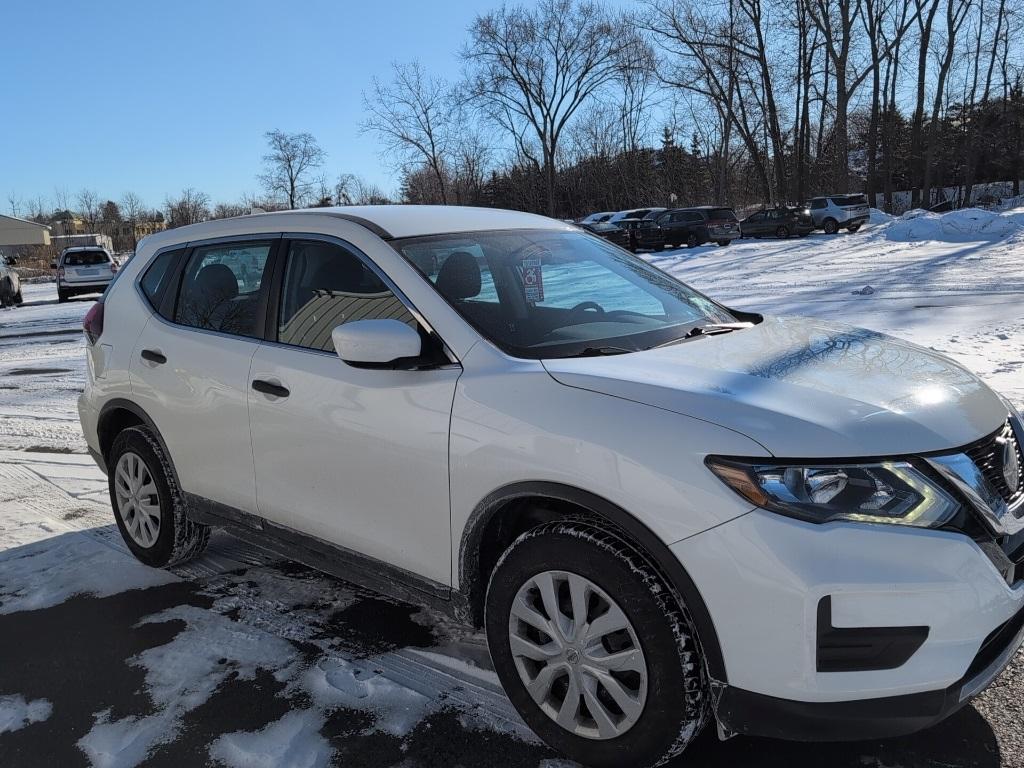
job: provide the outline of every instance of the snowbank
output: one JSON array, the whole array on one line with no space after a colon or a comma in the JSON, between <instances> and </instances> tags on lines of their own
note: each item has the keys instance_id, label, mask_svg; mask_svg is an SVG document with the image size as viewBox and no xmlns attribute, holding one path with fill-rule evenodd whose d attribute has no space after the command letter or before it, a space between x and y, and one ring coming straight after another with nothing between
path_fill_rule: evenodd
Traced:
<instances>
[{"instance_id":1,"label":"snowbank","mask_svg":"<svg viewBox=\"0 0 1024 768\"><path fill-rule=\"evenodd\" d=\"M1019 209L997 212L974 208L969 208L937 214L917 209L906 212L901 218L892 221L884 230L885 238L890 241L897 242L932 241L941 242L992 241L1008 238L1024 238L1024 210Z\"/></svg>"},{"instance_id":2,"label":"snowbank","mask_svg":"<svg viewBox=\"0 0 1024 768\"><path fill-rule=\"evenodd\" d=\"M20 695L0 697L0 734L16 731L28 725L47 720L52 712L52 706L49 701L42 699L27 701Z\"/></svg>"}]
</instances>

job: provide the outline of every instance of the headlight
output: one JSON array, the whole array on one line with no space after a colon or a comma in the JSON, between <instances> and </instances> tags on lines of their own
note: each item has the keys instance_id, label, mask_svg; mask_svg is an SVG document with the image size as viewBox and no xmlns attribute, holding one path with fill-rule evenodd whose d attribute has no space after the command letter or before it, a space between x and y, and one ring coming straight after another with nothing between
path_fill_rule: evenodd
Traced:
<instances>
[{"instance_id":1,"label":"headlight","mask_svg":"<svg viewBox=\"0 0 1024 768\"><path fill-rule=\"evenodd\" d=\"M756 463L710 456L705 463L728 486L755 505L782 514L815 523L850 521L904 525L929 528L941 526L955 516L961 507L950 495L907 461L889 461L859 464L819 464L809 465Z\"/></svg>"}]
</instances>

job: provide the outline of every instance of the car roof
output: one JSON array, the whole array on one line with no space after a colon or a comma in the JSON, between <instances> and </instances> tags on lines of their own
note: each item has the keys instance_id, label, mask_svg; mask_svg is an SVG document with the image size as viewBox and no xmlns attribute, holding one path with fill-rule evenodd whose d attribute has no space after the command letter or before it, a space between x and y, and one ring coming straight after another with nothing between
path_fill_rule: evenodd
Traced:
<instances>
[{"instance_id":1,"label":"car roof","mask_svg":"<svg viewBox=\"0 0 1024 768\"><path fill-rule=\"evenodd\" d=\"M88 246L74 246L65 248L61 251L61 255L74 252L100 251L109 255L105 247L96 245L92 245Z\"/></svg>"},{"instance_id":2,"label":"car roof","mask_svg":"<svg viewBox=\"0 0 1024 768\"><path fill-rule=\"evenodd\" d=\"M500 209L454 206L405 205L370 205L366 206L341 206L262 213L204 222L157 233L146 238L150 245L172 244L231 235L241 220L265 219L268 228L288 231L294 224L289 222L300 216L334 217L361 225L384 239L506 229L546 229L566 231L576 231L574 226L551 218L529 213Z\"/></svg>"}]
</instances>

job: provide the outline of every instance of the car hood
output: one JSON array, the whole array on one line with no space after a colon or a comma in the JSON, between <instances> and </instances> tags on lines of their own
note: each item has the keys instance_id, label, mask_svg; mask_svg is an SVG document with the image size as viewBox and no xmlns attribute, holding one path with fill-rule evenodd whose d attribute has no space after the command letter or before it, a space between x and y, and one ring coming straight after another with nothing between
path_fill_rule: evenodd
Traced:
<instances>
[{"instance_id":1,"label":"car hood","mask_svg":"<svg viewBox=\"0 0 1024 768\"><path fill-rule=\"evenodd\" d=\"M1009 414L1003 400L964 367L933 351L869 330L804 318L767 317L755 326L726 334L703 337L658 349L612 356L543 360L549 374L561 384L624 398L721 425L750 437L776 456L791 458L864 457L938 451L963 446L995 431Z\"/></svg>"}]
</instances>

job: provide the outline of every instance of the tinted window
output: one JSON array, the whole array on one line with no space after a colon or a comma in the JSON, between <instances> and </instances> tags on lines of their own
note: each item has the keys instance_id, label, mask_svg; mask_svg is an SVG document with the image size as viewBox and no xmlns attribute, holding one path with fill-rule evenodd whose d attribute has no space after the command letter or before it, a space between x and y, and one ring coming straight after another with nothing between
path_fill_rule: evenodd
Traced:
<instances>
[{"instance_id":1,"label":"tinted window","mask_svg":"<svg viewBox=\"0 0 1024 768\"><path fill-rule=\"evenodd\" d=\"M433 283L436 289L465 319L502 348L520 357L549 358L586 354L587 348L613 346L629 350L645 348L681 338L694 325L735 320L726 310L638 258L585 233L541 230L517 230L466 233L399 240L392 244Z\"/></svg>"},{"instance_id":2,"label":"tinted window","mask_svg":"<svg viewBox=\"0 0 1024 768\"><path fill-rule=\"evenodd\" d=\"M736 217L734 211L729 208L718 208L714 209L711 209L706 212L709 220L722 220L735 221Z\"/></svg>"},{"instance_id":3,"label":"tinted window","mask_svg":"<svg viewBox=\"0 0 1024 768\"><path fill-rule=\"evenodd\" d=\"M158 255L146 271L140 281L140 287L154 309L159 308L159 299L166 285L167 280L172 271L171 268L177 257L184 251L179 250L164 252Z\"/></svg>"},{"instance_id":4,"label":"tinted window","mask_svg":"<svg viewBox=\"0 0 1024 768\"><path fill-rule=\"evenodd\" d=\"M368 319L398 319L416 329L417 323L412 314L386 284L354 254L335 244L312 240L290 242L279 312L278 339L282 343L324 351L333 351L332 332L335 327L352 321Z\"/></svg>"},{"instance_id":5,"label":"tinted window","mask_svg":"<svg viewBox=\"0 0 1024 768\"><path fill-rule=\"evenodd\" d=\"M863 205L867 205L866 197L863 195L845 195L843 196L836 196L830 198L835 205L843 207Z\"/></svg>"},{"instance_id":6,"label":"tinted window","mask_svg":"<svg viewBox=\"0 0 1024 768\"><path fill-rule=\"evenodd\" d=\"M92 266L102 264L109 263L110 259L107 252L100 250L94 251L83 251L68 253L64 255L63 262L63 266Z\"/></svg>"},{"instance_id":7,"label":"tinted window","mask_svg":"<svg viewBox=\"0 0 1024 768\"><path fill-rule=\"evenodd\" d=\"M822 198L811 200L810 208L813 210L818 210L823 209L827 207L827 201Z\"/></svg>"},{"instance_id":8,"label":"tinted window","mask_svg":"<svg viewBox=\"0 0 1024 768\"><path fill-rule=\"evenodd\" d=\"M193 327L250 337L258 336L258 321L266 267L273 243L268 241L219 244L195 249L186 268L178 300L175 318L177 322Z\"/></svg>"}]
</instances>

